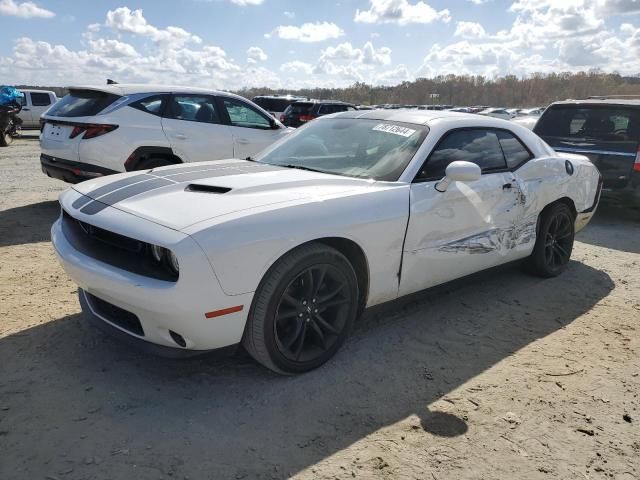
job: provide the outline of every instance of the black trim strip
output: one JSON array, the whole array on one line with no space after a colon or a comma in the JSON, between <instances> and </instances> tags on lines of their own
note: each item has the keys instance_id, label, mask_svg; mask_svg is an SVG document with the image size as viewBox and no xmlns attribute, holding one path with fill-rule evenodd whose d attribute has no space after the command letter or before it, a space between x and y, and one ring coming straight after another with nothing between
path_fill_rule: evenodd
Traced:
<instances>
[{"instance_id":1,"label":"black trim strip","mask_svg":"<svg viewBox=\"0 0 640 480\"><path fill-rule=\"evenodd\" d=\"M599 201L602 192L603 184L603 177L601 174L599 177L596 196L595 197L593 205L587 209L579 213L590 213L594 211Z\"/></svg>"}]
</instances>

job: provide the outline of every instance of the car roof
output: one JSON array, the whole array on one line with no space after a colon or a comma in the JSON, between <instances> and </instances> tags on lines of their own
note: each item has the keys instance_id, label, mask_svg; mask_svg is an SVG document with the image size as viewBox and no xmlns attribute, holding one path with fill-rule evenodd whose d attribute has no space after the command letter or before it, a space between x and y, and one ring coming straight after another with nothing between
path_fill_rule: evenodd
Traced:
<instances>
[{"instance_id":1,"label":"car roof","mask_svg":"<svg viewBox=\"0 0 640 480\"><path fill-rule=\"evenodd\" d=\"M87 90L100 91L120 95L129 95L141 93L175 93L190 94L188 93L225 96L247 100L240 96L228 92L211 89L183 86L156 84L113 84L111 85L79 85L66 87L70 90Z\"/></svg>"},{"instance_id":2,"label":"car roof","mask_svg":"<svg viewBox=\"0 0 640 480\"><path fill-rule=\"evenodd\" d=\"M349 105L354 105L350 103L337 100L328 100L310 99L302 97L294 102L292 103L307 103L328 104Z\"/></svg>"},{"instance_id":3,"label":"car roof","mask_svg":"<svg viewBox=\"0 0 640 480\"><path fill-rule=\"evenodd\" d=\"M552 105L582 105L586 106L593 105L611 105L634 106L640 106L640 99L618 98L591 98L589 99L579 99L581 100L567 99L568 100L554 102Z\"/></svg>"},{"instance_id":4,"label":"car roof","mask_svg":"<svg viewBox=\"0 0 640 480\"><path fill-rule=\"evenodd\" d=\"M419 125L429 125L435 121L453 124L471 120L480 127L508 128L513 124L509 121L491 117L462 112L455 112L444 110L398 110L379 109L375 110L353 111L342 112L326 116L321 118L342 118L365 119L408 123Z\"/></svg>"}]
</instances>

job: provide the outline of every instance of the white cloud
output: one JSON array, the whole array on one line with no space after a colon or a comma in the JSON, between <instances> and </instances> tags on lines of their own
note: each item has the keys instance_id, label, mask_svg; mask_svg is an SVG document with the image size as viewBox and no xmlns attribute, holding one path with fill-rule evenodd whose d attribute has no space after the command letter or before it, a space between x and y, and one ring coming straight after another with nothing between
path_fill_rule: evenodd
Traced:
<instances>
[{"instance_id":1,"label":"white cloud","mask_svg":"<svg viewBox=\"0 0 640 480\"><path fill-rule=\"evenodd\" d=\"M267 38L276 37L287 40L295 40L308 43L313 42L319 42L340 37L344 35L344 31L334 23L330 22L317 22L315 23L305 23L300 26L294 26L290 25L284 26L279 26L270 33L264 35Z\"/></svg>"},{"instance_id":2,"label":"white cloud","mask_svg":"<svg viewBox=\"0 0 640 480\"><path fill-rule=\"evenodd\" d=\"M264 0L231 0L232 3L241 6L253 6L262 4Z\"/></svg>"},{"instance_id":3,"label":"white cloud","mask_svg":"<svg viewBox=\"0 0 640 480\"><path fill-rule=\"evenodd\" d=\"M51 18L55 16L55 13L51 11L38 6L34 3L30 1L22 2L17 2L13 0L0 0L0 15L5 15L14 16L22 18Z\"/></svg>"},{"instance_id":4,"label":"white cloud","mask_svg":"<svg viewBox=\"0 0 640 480\"><path fill-rule=\"evenodd\" d=\"M286 17L290 19L296 18L294 17L296 16L295 12L289 11L284 11L283 14Z\"/></svg>"},{"instance_id":5,"label":"white cloud","mask_svg":"<svg viewBox=\"0 0 640 480\"><path fill-rule=\"evenodd\" d=\"M370 0L370 5L368 10L357 10L354 19L356 22L369 23L395 23L400 25L404 25L414 23L427 24L436 21L449 22L451 18L449 10L445 9L438 11L423 1L419 1L416 3L411 3L407 0Z\"/></svg>"},{"instance_id":6,"label":"white cloud","mask_svg":"<svg viewBox=\"0 0 640 480\"><path fill-rule=\"evenodd\" d=\"M255 63L268 60L268 56L266 54L261 48L257 47L250 47L247 51L248 63Z\"/></svg>"},{"instance_id":7,"label":"white cloud","mask_svg":"<svg viewBox=\"0 0 640 480\"><path fill-rule=\"evenodd\" d=\"M411 73L405 64L401 64L391 70L386 71L376 76L375 81L376 84L387 85L396 85L405 81L410 81L414 79L413 75Z\"/></svg>"},{"instance_id":8,"label":"white cloud","mask_svg":"<svg viewBox=\"0 0 640 480\"><path fill-rule=\"evenodd\" d=\"M482 25L476 22L471 22L461 21L456 23L456 29L454 33L454 36L471 39L472 38L479 38L484 37L486 33Z\"/></svg>"},{"instance_id":9,"label":"white cloud","mask_svg":"<svg viewBox=\"0 0 640 480\"><path fill-rule=\"evenodd\" d=\"M107 58L120 58L127 57L132 58L138 56L138 53L132 45L112 39L97 38L99 39L90 39L88 42L91 52Z\"/></svg>"},{"instance_id":10,"label":"white cloud","mask_svg":"<svg viewBox=\"0 0 640 480\"><path fill-rule=\"evenodd\" d=\"M366 42L362 49L353 47L350 42L345 42L334 47L328 47L321 52L321 60L343 60L353 62L364 65L388 65L391 61L391 50L385 46L376 50L371 42Z\"/></svg>"},{"instance_id":11,"label":"white cloud","mask_svg":"<svg viewBox=\"0 0 640 480\"><path fill-rule=\"evenodd\" d=\"M169 26L165 29L160 29L148 23L144 17L142 9L131 10L127 7L120 7L116 9L108 11L105 25L120 32L130 33L148 37L157 42L161 42L170 43L174 45L182 45L188 42L201 43L201 39L194 35L179 27Z\"/></svg>"},{"instance_id":12,"label":"white cloud","mask_svg":"<svg viewBox=\"0 0 640 480\"><path fill-rule=\"evenodd\" d=\"M280 71L287 73L302 73L307 75L311 74L313 70L313 66L308 63L296 60L296 61L287 62L281 65Z\"/></svg>"},{"instance_id":13,"label":"white cloud","mask_svg":"<svg viewBox=\"0 0 640 480\"><path fill-rule=\"evenodd\" d=\"M599 0L599 8L602 13L606 15L614 15L635 14L640 13L640 1L636 0Z\"/></svg>"}]
</instances>

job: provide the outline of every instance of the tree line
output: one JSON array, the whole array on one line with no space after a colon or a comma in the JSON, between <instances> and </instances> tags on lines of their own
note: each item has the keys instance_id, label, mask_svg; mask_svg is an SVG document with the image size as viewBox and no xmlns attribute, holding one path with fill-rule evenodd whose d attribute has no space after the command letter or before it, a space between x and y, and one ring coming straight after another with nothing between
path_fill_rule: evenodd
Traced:
<instances>
[{"instance_id":1,"label":"tree line","mask_svg":"<svg viewBox=\"0 0 640 480\"><path fill-rule=\"evenodd\" d=\"M345 88L318 88L294 90L277 90L266 88L244 89L234 92L249 98L259 95L288 93L310 98L342 100L349 103L370 105L389 104L420 105L441 104L463 106L480 105L510 107L528 107L545 106L557 100L574 99L582 99L597 95L640 95L640 77L624 77L618 74L609 74L593 71L591 72L536 74L521 78L511 75L490 79L482 76L466 75L444 75L431 78L419 78L414 81L407 81L395 86L374 86L359 82Z\"/></svg>"},{"instance_id":2,"label":"tree line","mask_svg":"<svg viewBox=\"0 0 640 480\"><path fill-rule=\"evenodd\" d=\"M590 72L537 74L524 77L512 75L494 78L470 75L443 75L432 78L419 78L414 81L406 81L394 86L374 86L361 82L357 82L347 88L312 88L293 90L262 88L247 88L233 92L250 99L257 95L282 94L292 94L310 98L340 100L359 105L399 104L408 105L419 105L440 104L464 106L479 105L511 107L527 107L546 106L554 101L568 99L583 99L593 95L640 95L640 76L626 77L614 73L610 74L597 71ZM60 97L69 92L63 87L39 87L19 85L16 88L38 88L52 90Z\"/></svg>"}]
</instances>

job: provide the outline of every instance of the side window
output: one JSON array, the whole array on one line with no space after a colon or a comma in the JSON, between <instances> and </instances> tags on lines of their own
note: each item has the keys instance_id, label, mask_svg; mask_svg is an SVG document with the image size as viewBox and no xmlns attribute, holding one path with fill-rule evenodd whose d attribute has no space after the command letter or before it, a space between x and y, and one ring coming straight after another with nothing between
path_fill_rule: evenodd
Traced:
<instances>
[{"instance_id":1,"label":"side window","mask_svg":"<svg viewBox=\"0 0 640 480\"><path fill-rule=\"evenodd\" d=\"M480 166L483 173L506 168L505 160L496 133L490 130L478 129L467 129L450 132L446 134L429 157L418 174L417 179L439 179L444 177L446 168L451 162L460 160L473 162Z\"/></svg>"},{"instance_id":2,"label":"side window","mask_svg":"<svg viewBox=\"0 0 640 480\"><path fill-rule=\"evenodd\" d=\"M153 95L140 100L134 102L129 105L131 107L142 111L148 113L158 116L162 114L164 104L167 101L168 95Z\"/></svg>"},{"instance_id":3,"label":"side window","mask_svg":"<svg viewBox=\"0 0 640 480\"><path fill-rule=\"evenodd\" d=\"M205 95L174 95L168 105L165 117L179 120L206 123L211 123L216 124L221 123L214 97Z\"/></svg>"},{"instance_id":4,"label":"side window","mask_svg":"<svg viewBox=\"0 0 640 480\"><path fill-rule=\"evenodd\" d=\"M497 133L501 147L505 157L508 168L514 168L531 159L533 156L526 147L522 144L520 140L510 133L506 131L497 131Z\"/></svg>"},{"instance_id":5,"label":"side window","mask_svg":"<svg viewBox=\"0 0 640 480\"><path fill-rule=\"evenodd\" d=\"M271 129L271 124L269 119L243 102L233 99L227 98L223 98L223 101L229 115L230 121L233 126L260 129Z\"/></svg>"},{"instance_id":6,"label":"side window","mask_svg":"<svg viewBox=\"0 0 640 480\"><path fill-rule=\"evenodd\" d=\"M30 92L32 105L35 106L48 106L51 104L51 100L49 95L48 93L38 92Z\"/></svg>"}]
</instances>

